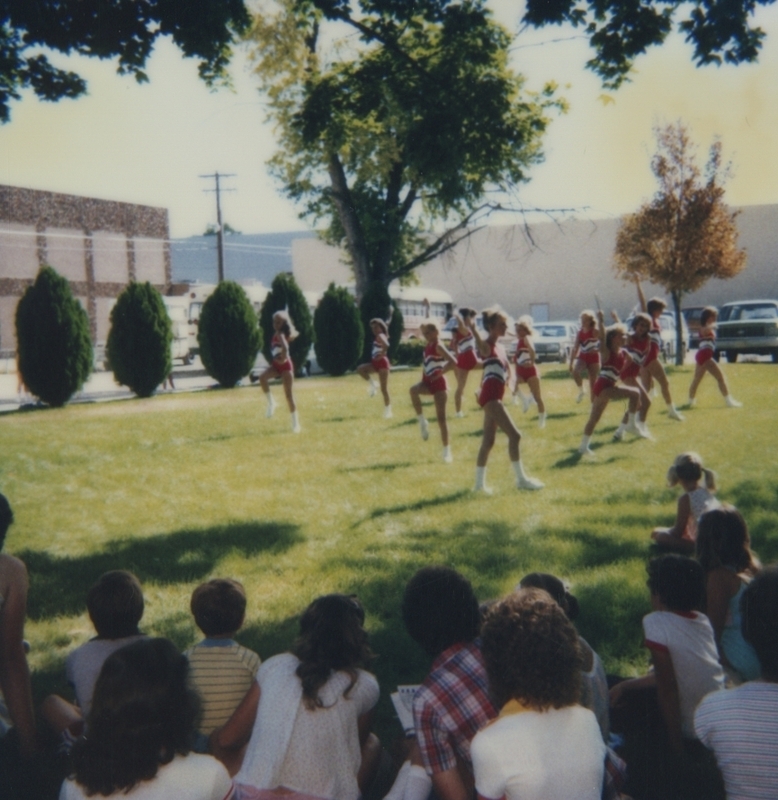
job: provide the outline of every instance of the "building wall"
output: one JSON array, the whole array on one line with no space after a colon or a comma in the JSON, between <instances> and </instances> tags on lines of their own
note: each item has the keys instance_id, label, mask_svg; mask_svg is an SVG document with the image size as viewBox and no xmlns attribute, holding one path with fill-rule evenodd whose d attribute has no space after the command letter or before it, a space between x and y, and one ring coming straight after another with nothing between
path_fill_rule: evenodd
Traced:
<instances>
[{"instance_id":1,"label":"building wall","mask_svg":"<svg viewBox=\"0 0 778 800\"><path fill-rule=\"evenodd\" d=\"M527 231L520 225L486 227L448 253L418 270L422 285L443 289L451 294L456 304L482 308L498 302L513 316L535 312L536 319L547 310L548 319L576 319L582 309L596 307L596 294L606 311L614 307L623 315L634 306L636 299L635 287L616 278L611 266L619 220L570 220L532 224ZM748 265L742 273L729 281L711 280L700 290L687 296L683 305L720 305L731 300L778 296L778 205L745 206L737 219L740 246L748 251ZM292 249L294 274L303 289L326 287L330 280L342 283L353 282L349 268L342 263L341 252L316 240L306 240L303 246L294 241ZM659 286L645 285L646 294L665 294Z\"/></svg>"},{"instance_id":2,"label":"building wall","mask_svg":"<svg viewBox=\"0 0 778 800\"><path fill-rule=\"evenodd\" d=\"M27 287L32 284L41 265L48 264L69 281L74 294L88 312L93 341L104 341L108 330L108 317L115 298L130 280L149 281L164 293L171 284L168 214L166 209L0 185L0 349L15 350L15 310L19 299Z\"/></svg>"}]
</instances>

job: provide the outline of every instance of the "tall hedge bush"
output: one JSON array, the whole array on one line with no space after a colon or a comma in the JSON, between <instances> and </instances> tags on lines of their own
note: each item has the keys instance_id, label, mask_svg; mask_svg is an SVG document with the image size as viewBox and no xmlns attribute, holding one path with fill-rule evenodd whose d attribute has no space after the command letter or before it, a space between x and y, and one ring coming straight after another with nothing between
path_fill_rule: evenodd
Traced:
<instances>
[{"instance_id":1,"label":"tall hedge bush","mask_svg":"<svg viewBox=\"0 0 778 800\"><path fill-rule=\"evenodd\" d=\"M25 384L31 393L47 404L57 407L64 405L84 384L92 371L93 351L87 314L72 294L68 281L49 266L42 266L33 285L27 288L17 306L16 325L18 367Z\"/></svg>"},{"instance_id":2,"label":"tall hedge bush","mask_svg":"<svg viewBox=\"0 0 778 800\"><path fill-rule=\"evenodd\" d=\"M391 309L392 316L389 326L389 350L388 355L391 360L395 359L404 327L403 316L396 304L391 298L386 288L381 283L373 283L368 288L360 301L360 312L362 320L364 333L364 343L361 361L370 360L373 337L369 324L370 319L378 317L387 321Z\"/></svg>"},{"instance_id":3,"label":"tall hedge bush","mask_svg":"<svg viewBox=\"0 0 778 800\"><path fill-rule=\"evenodd\" d=\"M262 336L254 310L243 288L232 280L221 282L204 303L199 321L198 340L201 360L206 371L224 387L231 388L250 371L262 344Z\"/></svg>"},{"instance_id":4,"label":"tall hedge bush","mask_svg":"<svg viewBox=\"0 0 778 800\"><path fill-rule=\"evenodd\" d=\"M259 318L264 340L263 354L269 363L271 359L270 345L273 334L272 318L275 311L287 310L298 333L297 338L290 343L290 356L294 364L296 374L301 375L314 339L313 322L307 301L291 273L279 273L274 279L271 285L271 290L266 297L261 309Z\"/></svg>"},{"instance_id":5,"label":"tall hedge bush","mask_svg":"<svg viewBox=\"0 0 778 800\"><path fill-rule=\"evenodd\" d=\"M110 316L111 326L106 347L108 359L117 382L128 387L140 397L149 397L169 374L172 368L171 354L172 326L161 295L149 282L141 283L131 282L120 294Z\"/></svg>"},{"instance_id":6,"label":"tall hedge bush","mask_svg":"<svg viewBox=\"0 0 778 800\"><path fill-rule=\"evenodd\" d=\"M314 312L315 351L318 362L324 371L334 376L340 376L355 366L359 360L363 349L364 334L360 314L354 298L346 289L331 283Z\"/></svg>"}]
</instances>

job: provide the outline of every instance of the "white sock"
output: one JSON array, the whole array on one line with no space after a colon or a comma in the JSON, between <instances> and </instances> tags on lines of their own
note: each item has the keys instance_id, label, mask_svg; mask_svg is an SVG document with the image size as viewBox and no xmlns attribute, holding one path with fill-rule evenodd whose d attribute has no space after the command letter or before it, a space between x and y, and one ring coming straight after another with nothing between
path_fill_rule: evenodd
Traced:
<instances>
[{"instance_id":1,"label":"white sock","mask_svg":"<svg viewBox=\"0 0 778 800\"><path fill-rule=\"evenodd\" d=\"M298 411L291 412L292 431L296 433L299 433L301 429L299 421Z\"/></svg>"},{"instance_id":2,"label":"white sock","mask_svg":"<svg viewBox=\"0 0 778 800\"><path fill-rule=\"evenodd\" d=\"M427 775L423 767L419 765L411 765L408 776L404 794L402 800L425 800L429 797L432 786L431 778Z\"/></svg>"},{"instance_id":3,"label":"white sock","mask_svg":"<svg viewBox=\"0 0 778 800\"><path fill-rule=\"evenodd\" d=\"M544 427L545 429L546 419L546 412L543 412L539 414L539 428L543 429Z\"/></svg>"},{"instance_id":4,"label":"white sock","mask_svg":"<svg viewBox=\"0 0 778 800\"><path fill-rule=\"evenodd\" d=\"M516 476L518 480L523 481L527 479L527 477L524 471L521 459L511 463L514 470Z\"/></svg>"},{"instance_id":5,"label":"white sock","mask_svg":"<svg viewBox=\"0 0 778 800\"><path fill-rule=\"evenodd\" d=\"M588 449L592 437L584 434L582 437L581 445L580 448L581 450Z\"/></svg>"},{"instance_id":6,"label":"white sock","mask_svg":"<svg viewBox=\"0 0 778 800\"><path fill-rule=\"evenodd\" d=\"M384 413L383 415L385 419L393 418L392 417L393 415L392 408L391 404L387 404L384 409Z\"/></svg>"},{"instance_id":7,"label":"white sock","mask_svg":"<svg viewBox=\"0 0 778 800\"><path fill-rule=\"evenodd\" d=\"M485 479L486 471L486 467L480 467L476 466L476 478L475 491L482 490L486 489Z\"/></svg>"},{"instance_id":8,"label":"white sock","mask_svg":"<svg viewBox=\"0 0 778 800\"><path fill-rule=\"evenodd\" d=\"M443 461L446 463L451 463L453 460L450 444L443 447Z\"/></svg>"}]
</instances>

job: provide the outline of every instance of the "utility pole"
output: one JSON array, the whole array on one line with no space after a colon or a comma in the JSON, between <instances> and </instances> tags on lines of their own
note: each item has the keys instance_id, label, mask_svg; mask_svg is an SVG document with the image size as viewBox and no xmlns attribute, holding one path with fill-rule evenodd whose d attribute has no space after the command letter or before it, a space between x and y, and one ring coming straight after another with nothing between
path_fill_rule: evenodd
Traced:
<instances>
[{"instance_id":1,"label":"utility pole","mask_svg":"<svg viewBox=\"0 0 778 800\"><path fill-rule=\"evenodd\" d=\"M221 214L220 201L220 191L236 191L233 189L220 189L220 178L235 177L235 174L220 174L216 172L211 175L201 175L198 177L215 180L215 189L206 189L205 192L215 191L216 196L217 224L217 242L218 264L218 282L221 283L224 279L224 237Z\"/></svg>"}]
</instances>

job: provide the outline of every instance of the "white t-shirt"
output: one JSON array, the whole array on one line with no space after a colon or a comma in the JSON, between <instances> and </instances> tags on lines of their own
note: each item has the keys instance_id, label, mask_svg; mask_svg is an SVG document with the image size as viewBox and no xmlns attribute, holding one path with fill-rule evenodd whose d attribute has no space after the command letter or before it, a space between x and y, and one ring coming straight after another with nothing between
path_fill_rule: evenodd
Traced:
<instances>
[{"instance_id":1,"label":"white t-shirt","mask_svg":"<svg viewBox=\"0 0 778 800\"><path fill-rule=\"evenodd\" d=\"M701 742L713 751L723 776L728 800L774 800L778 795L778 684L760 681L751 681L733 689L708 695L698 706L695 716L695 730Z\"/></svg>"},{"instance_id":2,"label":"white t-shirt","mask_svg":"<svg viewBox=\"0 0 778 800\"><path fill-rule=\"evenodd\" d=\"M701 699L711 692L724 688L725 676L719 661L713 630L708 618L699 612L679 613L667 611L655 611L643 618L643 624L646 647L670 653L679 694L682 729L683 736L694 738L694 712Z\"/></svg>"},{"instance_id":3,"label":"white t-shirt","mask_svg":"<svg viewBox=\"0 0 778 800\"><path fill-rule=\"evenodd\" d=\"M128 800L174 800L178 798L189 800L227 800L233 796L233 784L224 766L212 756L191 753L186 756L177 756L169 764L161 766L153 779L141 782L128 793L120 791L108 796L112 798L128 798ZM63 783L58 800L87 800L88 796L83 788L72 779L68 779ZM92 799L104 797L102 795L91 795Z\"/></svg>"},{"instance_id":4,"label":"white t-shirt","mask_svg":"<svg viewBox=\"0 0 778 800\"><path fill-rule=\"evenodd\" d=\"M590 710L576 705L542 712L530 710L499 717L477 733L470 744L477 791L486 798L506 798L512 800L598 800L601 796L606 750L596 718Z\"/></svg>"}]
</instances>

